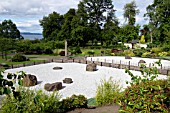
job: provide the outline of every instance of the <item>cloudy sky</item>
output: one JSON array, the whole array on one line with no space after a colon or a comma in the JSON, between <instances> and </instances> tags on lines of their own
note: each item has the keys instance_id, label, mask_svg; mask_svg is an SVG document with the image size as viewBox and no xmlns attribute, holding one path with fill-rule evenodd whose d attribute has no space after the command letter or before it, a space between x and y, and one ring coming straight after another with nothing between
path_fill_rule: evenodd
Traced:
<instances>
[{"instance_id":1,"label":"cloudy sky","mask_svg":"<svg viewBox=\"0 0 170 113\"><path fill-rule=\"evenodd\" d=\"M55 11L61 14L65 14L70 8L77 8L77 4L78 4L80 0L0 0L0 22L1 22L6 19L11 19L17 26L21 33L22 32L26 32L41 33L42 31L42 29L40 25L39 24L39 20L43 18L43 16L46 16L54 11ZM136 4L137 4L139 11L140 9L140 14L136 17L137 21L136 23L142 25L148 22L145 19L144 21L143 15L146 11L146 7L150 4L152 4L153 0L136 0ZM123 15L123 8L126 3L129 3L133 0L112 0L115 8L114 9L118 10L116 11L116 15L120 22L123 24L125 20L124 19L122 13Z\"/></svg>"}]
</instances>

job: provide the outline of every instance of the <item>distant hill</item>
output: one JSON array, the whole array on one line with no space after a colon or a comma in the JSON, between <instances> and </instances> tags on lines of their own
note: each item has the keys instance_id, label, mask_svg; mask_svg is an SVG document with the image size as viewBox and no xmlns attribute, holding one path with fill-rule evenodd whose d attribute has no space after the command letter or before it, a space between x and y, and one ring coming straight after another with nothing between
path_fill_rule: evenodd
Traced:
<instances>
[{"instance_id":1,"label":"distant hill","mask_svg":"<svg viewBox=\"0 0 170 113\"><path fill-rule=\"evenodd\" d=\"M36 33L24 32L19 33L22 35L42 35L42 33Z\"/></svg>"}]
</instances>

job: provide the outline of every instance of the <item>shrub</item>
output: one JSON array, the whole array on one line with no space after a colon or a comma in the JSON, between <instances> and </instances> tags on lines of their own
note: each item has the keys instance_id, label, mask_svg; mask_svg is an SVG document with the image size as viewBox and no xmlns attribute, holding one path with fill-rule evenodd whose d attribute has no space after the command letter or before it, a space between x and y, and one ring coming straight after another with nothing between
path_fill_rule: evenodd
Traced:
<instances>
[{"instance_id":1,"label":"shrub","mask_svg":"<svg viewBox=\"0 0 170 113\"><path fill-rule=\"evenodd\" d=\"M24 55L17 53L19 54L15 54L12 59L13 62L18 62L27 61L28 60Z\"/></svg>"},{"instance_id":2,"label":"shrub","mask_svg":"<svg viewBox=\"0 0 170 113\"><path fill-rule=\"evenodd\" d=\"M137 85L133 85L133 86L127 88L124 92L123 100L125 100L120 104L122 105L121 108L122 110L119 111L126 112L130 112L128 113L137 112L157 112L164 112L168 113L168 108L170 108L170 85L169 85L167 80L158 80L156 81L151 81L146 83L142 83Z\"/></svg>"},{"instance_id":3,"label":"shrub","mask_svg":"<svg viewBox=\"0 0 170 113\"><path fill-rule=\"evenodd\" d=\"M111 50L109 49L107 49L104 51L105 55L111 55Z\"/></svg>"},{"instance_id":4,"label":"shrub","mask_svg":"<svg viewBox=\"0 0 170 113\"><path fill-rule=\"evenodd\" d=\"M53 53L52 49L48 48L44 49L43 53L48 54L53 54Z\"/></svg>"},{"instance_id":5,"label":"shrub","mask_svg":"<svg viewBox=\"0 0 170 113\"><path fill-rule=\"evenodd\" d=\"M162 52L158 54L159 56L164 57L168 55L168 52Z\"/></svg>"},{"instance_id":6,"label":"shrub","mask_svg":"<svg viewBox=\"0 0 170 113\"><path fill-rule=\"evenodd\" d=\"M94 55L96 53L92 50L87 52L89 55Z\"/></svg>"},{"instance_id":7,"label":"shrub","mask_svg":"<svg viewBox=\"0 0 170 113\"><path fill-rule=\"evenodd\" d=\"M114 103L114 99L116 99L120 94L121 87L120 87L116 81L113 81L111 77L110 77L108 81L104 80L106 79L100 81L102 82L98 85L96 95L96 101L97 105L105 105Z\"/></svg>"},{"instance_id":8,"label":"shrub","mask_svg":"<svg viewBox=\"0 0 170 113\"><path fill-rule=\"evenodd\" d=\"M145 39L144 35L142 35L140 41L140 43L143 43L141 44L145 43Z\"/></svg>"},{"instance_id":9,"label":"shrub","mask_svg":"<svg viewBox=\"0 0 170 113\"><path fill-rule=\"evenodd\" d=\"M65 56L65 51L60 51L59 54L61 56Z\"/></svg>"},{"instance_id":10,"label":"shrub","mask_svg":"<svg viewBox=\"0 0 170 113\"><path fill-rule=\"evenodd\" d=\"M131 49L130 50L126 50L124 51L124 55L127 55L132 57L135 56L135 55Z\"/></svg>"},{"instance_id":11,"label":"shrub","mask_svg":"<svg viewBox=\"0 0 170 113\"><path fill-rule=\"evenodd\" d=\"M67 97L67 98L62 100L61 102L62 104L61 109L64 109L66 111L72 110L76 108L87 108L87 98L86 98L82 95L77 95L79 96L75 95L70 96L72 97Z\"/></svg>"},{"instance_id":12,"label":"shrub","mask_svg":"<svg viewBox=\"0 0 170 113\"><path fill-rule=\"evenodd\" d=\"M170 49L170 45L168 44L164 44L162 48L161 47L162 51L168 52Z\"/></svg>"},{"instance_id":13,"label":"shrub","mask_svg":"<svg viewBox=\"0 0 170 113\"><path fill-rule=\"evenodd\" d=\"M61 106L61 103L59 102L60 96L57 92L54 92L50 95L46 95L40 90L37 92L35 92L35 91L23 88L19 87L20 95L18 98L14 98L13 95L8 96L3 100L1 109L1 113L9 113L7 112L14 113L27 113L36 112L47 113L45 112L51 113L59 111L62 112L62 110L58 108Z\"/></svg>"},{"instance_id":14,"label":"shrub","mask_svg":"<svg viewBox=\"0 0 170 113\"><path fill-rule=\"evenodd\" d=\"M134 49L133 52L135 55L136 56L141 57L143 53L147 52L146 51L143 47L143 50L142 48L140 49Z\"/></svg>"},{"instance_id":15,"label":"shrub","mask_svg":"<svg viewBox=\"0 0 170 113\"><path fill-rule=\"evenodd\" d=\"M81 54L82 52L80 48L81 47L74 47L69 50L71 53L71 55L76 54L74 55L78 54Z\"/></svg>"},{"instance_id":16,"label":"shrub","mask_svg":"<svg viewBox=\"0 0 170 113\"><path fill-rule=\"evenodd\" d=\"M112 56L115 56L115 53L111 53Z\"/></svg>"},{"instance_id":17,"label":"shrub","mask_svg":"<svg viewBox=\"0 0 170 113\"><path fill-rule=\"evenodd\" d=\"M143 53L141 57L145 58L149 58L152 57L151 52L146 52L144 53Z\"/></svg>"},{"instance_id":18,"label":"shrub","mask_svg":"<svg viewBox=\"0 0 170 113\"><path fill-rule=\"evenodd\" d=\"M160 52L161 52L161 48L157 47L155 47L151 49L151 52L157 54Z\"/></svg>"},{"instance_id":19,"label":"shrub","mask_svg":"<svg viewBox=\"0 0 170 113\"><path fill-rule=\"evenodd\" d=\"M160 61L158 61L155 65L154 63L152 68L148 68L144 65L141 65L141 76L135 76L128 70L125 71L131 76L131 80L130 85L126 90L125 88L124 94L122 97L120 104L121 104L121 108L120 108L119 112L123 112L123 113L127 112L131 113L135 112L144 112L148 113L153 112L163 112L168 113L170 109L170 82L168 82L168 80L155 80L157 77L159 73L159 72L156 65L157 63L159 67L160 65Z\"/></svg>"}]
</instances>

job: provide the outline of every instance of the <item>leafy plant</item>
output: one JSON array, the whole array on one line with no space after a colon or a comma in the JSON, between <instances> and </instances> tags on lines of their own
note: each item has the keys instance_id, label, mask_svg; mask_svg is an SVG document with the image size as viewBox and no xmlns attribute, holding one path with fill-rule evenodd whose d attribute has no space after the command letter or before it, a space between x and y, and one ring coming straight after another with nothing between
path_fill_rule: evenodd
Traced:
<instances>
[{"instance_id":1,"label":"leafy plant","mask_svg":"<svg viewBox=\"0 0 170 113\"><path fill-rule=\"evenodd\" d=\"M127 55L132 57L135 56L135 55L131 49L130 50L126 50L124 51L124 55Z\"/></svg>"},{"instance_id":2,"label":"leafy plant","mask_svg":"<svg viewBox=\"0 0 170 113\"><path fill-rule=\"evenodd\" d=\"M155 63L153 63L153 67L149 68L148 69L145 65L141 65L141 76L135 76L128 70L125 71L131 76L131 80L130 85L126 90L125 88L124 94L120 102L121 107L119 111L120 112L124 113L129 112L141 113L146 112L146 113L151 112L163 112L168 113L170 109L169 110L170 104L170 82L167 81L169 80L156 80L157 76L158 76L159 72L156 66L157 64L158 66L162 63L159 61ZM127 83L129 83L128 81Z\"/></svg>"},{"instance_id":3,"label":"leafy plant","mask_svg":"<svg viewBox=\"0 0 170 113\"><path fill-rule=\"evenodd\" d=\"M37 112L46 113L46 112L50 113L59 112L63 112L63 110L58 108L61 106L61 103L59 102L60 98L60 94L59 96L58 92L53 92L52 94L48 95L45 94L40 90L36 92L32 90L26 89L22 87L21 87L17 90L20 92L20 96L18 98L14 98L14 97L11 93L11 95L6 97L3 101L1 109L1 113L9 113L7 112L14 113L18 112L21 113L25 112L23 113Z\"/></svg>"},{"instance_id":4,"label":"leafy plant","mask_svg":"<svg viewBox=\"0 0 170 113\"><path fill-rule=\"evenodd\" d=\"M105 79L100 81L102 82L98 85L96 95L96 101L97 105L105 105L114 103L114 99L115 99L119 96L121 88L118 84L117 82L112 80L112 77L110 77L108 81Z\"/></svg>"},{"instance_id":5,"label":"leafy plant","mask_svg":"<svg viewBox=\"0 0 170 113\"><path fill-rule=\"evenodd\" d=\"M67 97L67 98L62 100L61 102L62 104L61 109L64 109L65 111L72 110L76 108L86 108L87 106L87 98L86 98L82 95L72 95L71 97Z\"/></svg>"},{"instance_id":6,"label":"leafy plant","mask_svg":"<svg viewBox=\"0 0 170 113\"><path fill-rule=\"evenodd\" d=\"M150 58L152 56L151 53L152 52L147 52L143 53L141 57L148 58Z\"/></svg>"},{"instance_id":7,"label":"leafy plant","mask_svg":"<svg viewBox=\"0 0 170 113\"><path fill-rule=\"evenodd\" d=\"M142 35L140 40L140 44L141 42L142 44L145 43L145 37L146 36Z\"/></svg>"},{"instance_id":8,"label":"leafy plant","mask_svg":"<svg viewBox=\"0 0 170 113\"><path fill-rule=\"evenodd\" d=\"M18 96L18 93L15 89L14 85L18 84L16 83L17 81L19 85L22 85L22 80L24 76L25 75L23 71L18 72L18 76L17 74L8 73L7 76L7 78L4 78L4 71L0 71L0 95L5 95L3 94L10 95L8 94L13 93L15 98L16 97Z\"/></svg>"},{"instance_id":9,"label":"leafy plant","mask_svg":"<svg viewBox=\"0 0 170 113\"><path fill-rule=\"evenodd\" d=\"M92 50L87 52L89 55L94 55L96 53Z\"/></svg>"},{"instance_id":10,"label":"leafy plant","mask_svg":"<svg viewBox=\"0 0 170 113\"><path fill-rule=\"evenodd\" d=\"M18 62L27 61L28 60L24 55L17 53L19 54L15 54L12 59L13 62Z\"/></svg>"}]
</instances>

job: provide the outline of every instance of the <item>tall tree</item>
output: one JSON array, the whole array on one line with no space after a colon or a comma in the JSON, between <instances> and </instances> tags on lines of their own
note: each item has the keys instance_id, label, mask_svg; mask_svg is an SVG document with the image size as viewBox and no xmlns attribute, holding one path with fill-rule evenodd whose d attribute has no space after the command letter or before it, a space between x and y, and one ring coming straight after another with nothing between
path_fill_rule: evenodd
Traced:
<instances>
[{"instance_id":1,"label":"tall tree","mask_svg":"<svg viewBox=\"0 0 170 113\"><path fill-rule=\"evenodd\" d=\"M124 6L123 10L124 8L124 14L123 15L126 21L128 21L128 25L130 25L134 26L136 21L135 17L138 13L139 15L139 8L138 10L135 2L135 1L130 2L132 3L128 3Z\"/></svg>"},{"instance_id":2,"label":"tall tree","mask_svg":"<svg viewBox=\"0 0 170 113\"><path fill-rule=\"evenodd\" d=\"M121 38L122 42L130 42L135 39L135 40L140 38L139 37L139 35L138 37L140 26L138 25L136 26L126 25L121 28L122 37L121 35L122 39Z\"/></svg>"},{"instance_id":3,"label":"tall tree","mask_svg":"<svg viewBox=\"0 0 170 113\"><path fill-rule=\"evenodd\" d=\"M13 20L4 20L0 25L0 35L5 38L20 39L21 37L20 32L17 28L16 24L11 21Z\"/></svg>"},{"instance_id":4,"label":"tall tree","mask_svg":"<svg viewBox=\"0 0 170 113\"><path fill-rule=\"evenodd\" d=\"M109 19L108 20L104 25L104 29L102 31L102 36L103 40L107 46L108 45L113 44L113 45L117 44L118 40L118 33L119 31L118 22L114 22Z\"/></svg>"},{"instance_id":5,"label":"tall tree","mask_svg":"<svg viewBox=\"0 0 170 113\"><path fill-rule=\"evenodd\" d=\"M156 42L166 42L170 40L170 39L169 35L168 35L170 31L169 32L170 26L170 1L168 0L154 0L152 4L147 7L147 12L144 16L149 18L150 35L151 39L153 38L153 41Z\"/></svg>"},{"instance_id":6,"label":"tall tree","mask_svg":"<svg viewBox=\"0 0 170 113\"><path fill-rule=\"evenodd\" d=\"M61 40L65 40L65 38L68 42L69 44L71 40L71 34L72 28L71 23L73 19L76 15L76 10L74 9L70 9L64 16L64 23L62 27L58 37L60 41Z\"/></svg>"},{"instance_id":7,"label":"tall tree","mask_svg":"<svg viewBox=\"0 0 170 113\"><path fill-rule=\"evenodd\" d=\"M111 14L111 11L113 15L114 13L114 8L113 10L114 5L112 4L112 0L84 0L80 2L79 5L80 6L84 8L80 8L84 10L82 11L85 11L87 15L88 21L91 27L94 27L92 28L96 30L94 31L97 31L100 37L97 37L99 41L100 38L100 40L102 45L103 40L102 42L102 38L100 34L101 32L101 27L103 22L106 22L106 16L107 14Z\"/></svg>"},{"instance_id":8,"label":"tall tree","mask_svg":"<svg viewBox=\"0 0 170 113\"><path fill-rule=\"evenodd\" d=\"M61 15L56 12L54 12L48 15L49 16L44 16L42 20L38 21L40 22L40 26L42 26L43 30L43 35L44 39L49 40L51 40L57 38L57 36L62 27L63 23L64 23L64 19L62 15Z\"/></svg>"}]
</instances>

